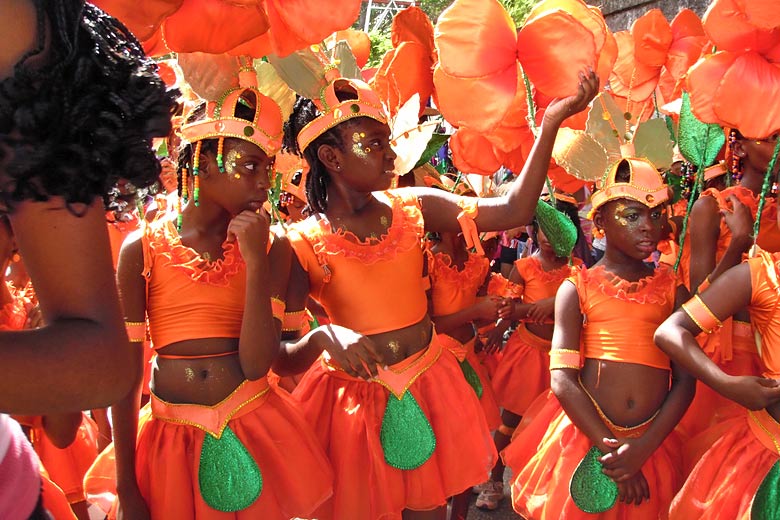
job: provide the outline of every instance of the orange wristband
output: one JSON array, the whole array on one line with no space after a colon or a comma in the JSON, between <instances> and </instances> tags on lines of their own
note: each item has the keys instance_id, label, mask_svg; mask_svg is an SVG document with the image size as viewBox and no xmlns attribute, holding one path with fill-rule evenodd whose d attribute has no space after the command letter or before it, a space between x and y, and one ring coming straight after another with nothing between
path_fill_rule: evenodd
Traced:
<instances>
[{"instance_id":1,"label":"orange wristband","mask_svg":"<svg viewBox=\"0 0 780 520\"><path fill-rule=\"evenodd\" d=\"M554 349L550 351L550 371L558 369L574 369L579 370L581 367L581 355L579 350L563 349Z\"/></svg>"},{"instance_id":2,"label":"orange wristband","mask_svg":"<svg viewBox=\"0 0 780 520\"><path fill-rule=\"evenodd\" d=\"M285 302L277 297L271 297L272 316L282 322L284 321L284 318L286 306Z\"/></svg>"},{"instance_id":3,"label":"orange wristband","mask_svg":"<svg viewBox=\"0 0 780 520\"><path fill-rule=\"evenodd\" d=\"M302 331L309 327L309 323L311 320L311 315L307 308L302 310L294 312L285 312L282 324L282 331L287 332Z\"/></svg>"},{"instance_id":4,"label":"orange wristband","mask_svg":"<svg viewBox=\"0 0 780 520\"><path fill-rule=\"evenodd\" d=\"M695 324L700 328L702 332L709 334L720 328L723 324L704 303L698 295L694 295L690 300L682 305L682 308Z\"/></svg>"},{"instance_id":5,"label":"orange wristband","mask_svg":"<svg viewBox=\"0 0 780 520\"><path fill-rule=\"evenodd\" d=\"M144 342L146 339L146 322L135 322L125 321L125 326L128 337L130 342Z\"/></svg>"}]
</instances>

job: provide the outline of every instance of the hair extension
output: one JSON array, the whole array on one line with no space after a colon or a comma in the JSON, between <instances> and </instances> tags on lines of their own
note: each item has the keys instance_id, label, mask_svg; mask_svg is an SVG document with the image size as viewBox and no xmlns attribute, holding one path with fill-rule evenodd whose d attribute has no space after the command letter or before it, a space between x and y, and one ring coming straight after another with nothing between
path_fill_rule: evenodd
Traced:
<instances>
[{"instance_id":1,"label":"hair extension","mask_svg":"<svg viewBox=\"0 0 780 520\"><path fill-rule=\"evenodd\" d=\"M2 198L12 212L14 202L25 200L46 200L53 196L63 197L68 209L73 212L72 204L89 204L99 195L111 210L118 191L113 189L119 179L125 179L137 189L148 187L156 182L161 169L151 147L151 137L168 135L170 128L170 118L176 106L177 90L168 90L156 72L156 65L146 57L134 36L119 22L91 4L78 1L58 0L35 0L38 23L37 44L15 66L13 76L0 82L0 162L2 166ZM29 58L42 54L45 49L48 54L44 65L28 64Z\"/></svg>"}]
</instances>

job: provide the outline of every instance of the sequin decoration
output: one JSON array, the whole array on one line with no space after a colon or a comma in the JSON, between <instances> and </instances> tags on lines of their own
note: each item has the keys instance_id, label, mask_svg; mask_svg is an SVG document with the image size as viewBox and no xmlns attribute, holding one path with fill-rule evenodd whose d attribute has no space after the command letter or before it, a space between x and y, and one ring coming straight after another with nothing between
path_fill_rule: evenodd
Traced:
<instances>
[{"instance_id":1,"label":"sequin decoration","mask_svg":"<svg viewBox=\"0 0 780 520\"><path fill-rule=\"evenodd\" d=\"M390 466L404 470L416 469L426 462L433 454L436 444L436 437L427 418L410 391L405 391L400 400L389 392L388 400L381 427L380 438L384 453L385 460Z\"/></svg>"},{"instance_id":2,"label":"sequin decoration","mask_svg":"<svg viewBox=\"0 0 780 520\"><path fill-rule=\"evenodd\" d=\"M244 446L228 426L224 430L219 440L208 434L204 436L199 465L198 477L201 496L210 507L223 512L235 512L246 508L256 501L262 492L263 480L261 472L257 464Z\"/></svg>"},{"instance_id":3,"label":"sequin decoration","mask_svg":"<svg viewBox=\"0 0 780 520\"><path fill-rule=\"evenodd\" d=\"M750 520L771 520L780 518L780 460L774 464L761 483L753 499L751 506Z\"/></svg>"},{"instance_id":4,"label":"sequin decoration","mask_svg":"<svg viewBox=\"0 0 780 520\"><path fill-rule=\"evenodd\" d=\"M461 369L467 382L474 390L478 398L482 397L484 391L481 380L473 367L466 358L460 364Z\"/></svg>"},{"instance_id":5,"label":"sequin decoration","mask_svg":"<svg viewBox=\"0 0 780 520\"><path fill-rule=\"evenodd\" d=\"M569 488L570 494L576 506L581 510L587 513L602 513L614 507L618 494L617 484L602 472L603 465L597 460L603 455L594 445L587 453L577 467L571 478Z\"/></svg>"}]
</instances>

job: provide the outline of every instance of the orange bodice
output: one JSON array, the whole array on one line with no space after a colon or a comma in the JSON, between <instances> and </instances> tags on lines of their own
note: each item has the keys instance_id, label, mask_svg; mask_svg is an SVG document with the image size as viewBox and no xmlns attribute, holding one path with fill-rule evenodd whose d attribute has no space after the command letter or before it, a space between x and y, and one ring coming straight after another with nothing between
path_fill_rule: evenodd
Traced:
<instances>
[{"instance_id":1,"label":"orange bodice","mask_svg":"<svg viewBox=\"0 0 780 520\"><path fill-rule=\"evenodd\" d=\"M515 261L515 268L522 279L522 285L523 289L522 294L523 303L532 303L555 296L560 284L574 273L577 266L582 265L582 260L574 258L574 266L565 265L557 269L549 271L544 270L539 259L535 256L530 257L522 258Z\"/></svg>"},{"instance_id":2,"label":"orange bodice","mask_svg":"<svg viewBox=\"0 0 780 520\"><path fill-rule=\"evenodd\" d=\"M635 282L628 282L607 271L603 266L589 269L582 268L568 280L575 284L579 296L581 312L584 316L581 341L584 351L584 357L588 358L639 364L662 369L670 369L669 358L654 344L653 336L656 329L674 310L676 281L672 270L664 266L659 267L654 274Z\"/></svg>"},{"instance_id":3,"label":"orange bodice","mask_svg":"<svg viewBox=\"0 0 780 520\"><path fill-rule=\"evenodd\" d=\"M182 244L181 239L175 227L175 215L169 214L146 227L142 240L144 252L144 275L147 279L147 311L151 339L156 349L185 340L215 337L239 338L245 299L246 280L245 265L237 245L233 243L223 243L223 258L212 262L207 261L194 250Z\"/></svg>"},{"instance_id":4,"label":"orange bodice","mask_svg":"<svg viewBox=\"0 0 780 520\"><path fill-rule=\"evenodd\" d=\"M352 233L333 230L328 220L311 218L292 225L288 230L288 238L303 269L308 273L311 294L325 309L333 323L367 335L396 330L419 322L427 313L426 282L423 278L424 255L423 251L424 223L419 203L414 195L401 190L385 191L383 198L392 206L392 221L385 235L377 239L360 240Z\"/></svg>"},{"instance_id":5,"label":"orange bodice","mask_svg":"<svg viewBox=\"0 0 780 520\"><path fill-rule=\"evenodd\" d=\"M765 377L780 379L780 253L771 253L762 252L747 261L750 269L752 294L750 304L748 308L750 314L752 327L760 334L761 342L760 354L766 368Z\"/></svg>"},{"instance_id":6,"label":"orange bodice","mask_svg":"<svg viewBox=\"0 0 780 520\"><path fill-rule=\"evenodd\" d=\"M484 282L489 268L489 261L485 256L470 252L468 259L461 270L451 264L451 260L449 256L443 253L435 253L433 257L431 268L429 272L431 279L431 296L433 304L433 316L446 316L471 306L477 301L477 293Z\"/></svg>"}]
</instances>

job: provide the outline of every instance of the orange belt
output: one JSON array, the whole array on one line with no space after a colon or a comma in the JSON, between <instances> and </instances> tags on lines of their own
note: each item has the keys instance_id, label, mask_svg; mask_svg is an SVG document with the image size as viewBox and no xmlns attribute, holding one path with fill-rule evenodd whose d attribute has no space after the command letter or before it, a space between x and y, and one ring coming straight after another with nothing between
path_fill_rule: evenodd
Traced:
<instances>
[{"instance_id":1,"label":"orange belt","mask_svg":"<svg viewBox=\"0 0 780 520\"><path fill-rule=\"evenodd\" d=\"M255 381L244 380L233 392L220 402L214 405L171 403L164 401L151 392L151 408L153 417L163 421L191 426L201 429L218 439L230 420L250 412L262 404L269 389L267 378L264 377Z\"/></svg>"},{"instance_id":2,"label":"orange belt","mask_svg":"<svg viewBox=\"0 0 780 520\"><path fill-rule=\"evenodd\" d=\"M438 335L438 341L441 343L442 347L448 350L455 355L459 362L463 362L469 354L473 354L476 338L472 337L468 342L462 343L451 336L442 333Z\"/></svg>"}]
</instances>

